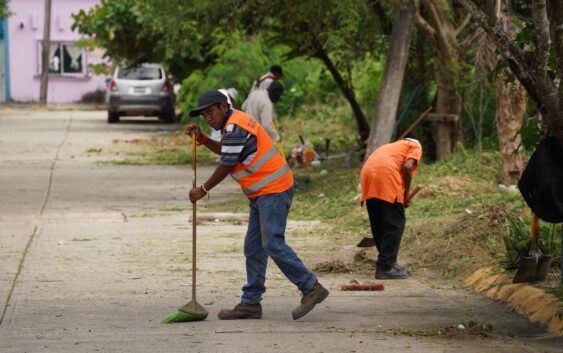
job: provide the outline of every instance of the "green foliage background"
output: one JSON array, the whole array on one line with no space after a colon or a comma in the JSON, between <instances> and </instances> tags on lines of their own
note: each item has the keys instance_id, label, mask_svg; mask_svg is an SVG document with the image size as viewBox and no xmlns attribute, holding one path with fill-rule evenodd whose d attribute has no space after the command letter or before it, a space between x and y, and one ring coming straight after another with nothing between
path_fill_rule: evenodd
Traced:
<instances>
[{"instance_id":1,"label":"green foliage background","mask_svg":"<svg viewBox=\"0 0 563 353\"><path fill-rule=\"evenodd\" d=\"M248 95L253 81L265 73L272 64L281 64L285 72L281 81L285 88L285 94L276 106L281 130L290 130L294 133L289 136L290 142L298 144L298 134L306 136L314 145L323 146L325 138L330 138L332 146L336 149L345 149L358 144L351 111L332 78L322 63L317 59L299 57L287 59L290 48L282 45L271 47L267 46L261 36L245 37L239 32L233 32L211 50L217 57L216 62L207 68L194 70L183 81L176 102L183 112L184 121L190 121L186 113L197 106L197 96L204 90L234 87L240 92L235 101L235 108L239 108ZM358 100L372 112L379 84L385 64L371 55L366 55L365 59L356 61L352 71ZM191 121L201 121L197 118Z\"/></svg>"},{"instance_id":2,"label":"green foliage background","mask_svg":"<svg viewBox=\"0 0 563 353\"><path fill-rule=\"evenodd\" d=\"M282 64L285 74L282 81L286 89L286 95L277 105L280 127L288 146L298 143L297 135L305 135L318 149L330 138L333 151L340 152L359 147L358 119L327 66L325 53L345 81L345 86L351 88L368 122L372 119L387 51L389 26L393 19L396 1L374 2L350 0L313 0L305 2L294 0L223 0L162 1L154 0L102 0L95 7L75 14L73 28L84 36L84 46L102 47L114 63L129 62L158 62L164 64L182 85L177 101L184 115L196 105L198 95L205 90L233 87L240 92L234 107L240 107L247 95L252 82L267 71L272 64ZM463 78L457 88L462 93L464 105L463 137L466 149L494 150L499 148L494 124L495 92L492 82L479 80L474 63L475 49L469 40L462 44L458 73ZM435 48L415 28L398 113L402 117L399 130L406 128L428 107L434 105L436 89L432 58ZM515 23L522 28L516 41L523 47L534 40L529 9L525 1L514 1ZM524 147L532 148L544 130L537 118L537 109L530 103L530 113L522 132ZM426 148L425 157L432 156L435 128L432 124L421 124L413 132Z\"/></svg>"}]
</instances>

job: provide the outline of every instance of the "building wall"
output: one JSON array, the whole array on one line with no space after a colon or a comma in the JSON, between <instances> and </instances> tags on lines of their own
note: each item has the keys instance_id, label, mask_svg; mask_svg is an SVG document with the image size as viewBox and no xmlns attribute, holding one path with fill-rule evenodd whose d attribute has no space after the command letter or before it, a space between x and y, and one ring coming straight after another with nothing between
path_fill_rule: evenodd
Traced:
<instances>
[{"instance_id":1,"label":"building wall","mask_svg":"<svg viewBox=\"0 0 563 353\"><path fill-rule=\"evenodd\" d=\"M11 100L21 102L38 101L40 89L41 43L43 36L44 10L44 0L14 0L9 2L9 7L12 14L8 19L10 90ZM94 75L87 70L87 64L99 63L102 59L91 54L86 52L82 54L82 62L83 73L70 75L50 74L48 86L48 103L67 103L79 101L85 93L105 89L105 76ZM81 35L71 30L72 20L71 14L76 13L81 9L85 10L97 4L100 0L52 0L51 19L51 43L56 42L69 44L79 39Z\"/></svg>"},{"instance_id":2,"label":"building wall","mask_svg":"<svg viewBox=\"0 0 563 353\"><path fill-rule=\"evenodd\" d=\"M0 18L0 70L0 102L4 102L9 100L10 94L9 82L8 59L9 48L8 48L7 25L7 20L4 18Z\"/></svg>"}]
</instances>

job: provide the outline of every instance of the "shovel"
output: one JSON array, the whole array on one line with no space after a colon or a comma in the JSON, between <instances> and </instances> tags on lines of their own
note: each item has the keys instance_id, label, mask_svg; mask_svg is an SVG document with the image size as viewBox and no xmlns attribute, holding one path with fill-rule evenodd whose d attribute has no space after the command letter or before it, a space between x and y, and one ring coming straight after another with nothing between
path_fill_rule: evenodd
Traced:
<instances>
[{"instance_id":1,"label":"shovel","mask_svg":"<svg viewBox=\"0 0 563 353\"><path fill-rule=\"evenodd\" d=\"M373 238L374 237L364 237L357 245L357 247L366 248L375 246L375 242ZM410 193L405 203L409 203L414 197L422 188L422 186L416 186Z\"/></svg>"},{"instance_id":2,"label":"shovel","mask_svg":"<svg viewBox=\"0 0 563 353\"><path fill-rule=\"evenodd\" d=\"M539 228L539 220L537 216L533 214L532 218L531 229L531 247L529 252L529 256L522 256L519 261L519 265L513 280L513 283L520 283L537 282L545 280L552 260L552 256L543 254L539 248L538 244Z\"/></svg>"}]
</instances>

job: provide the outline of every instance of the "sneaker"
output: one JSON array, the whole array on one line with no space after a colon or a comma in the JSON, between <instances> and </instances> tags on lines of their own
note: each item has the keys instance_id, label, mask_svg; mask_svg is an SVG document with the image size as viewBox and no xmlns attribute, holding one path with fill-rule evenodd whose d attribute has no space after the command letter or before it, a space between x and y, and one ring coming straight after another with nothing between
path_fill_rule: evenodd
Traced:
<instances>
[{"instance_id":1,"label":"sneaker","mask_svg":"<svg viewBox=\"0 0 563 353\"><path fill-rule=\"evenodd\" d=\"M262 308L260 303L250 304L244 303L240 303L235 306L233 310L225 309L221 310L218 314L219 319L227 320L248 319L262 319Z\"/></svg>"},{"instance_id":2,"label":"sneaker","mask_svg":"<svg viewBox=\"0 0 563 353\"><path fill-rule=\"evenodd\" d=\"M308 313L318 304L325 300L329 296L329 291L325 288L317 281L313 286L308 292L304 294L301 300L301 304L293 310L292 315L293 319L296 320L304 316Z\"/></svg>"},{"instance_id":3,"label":"sneaker","mask_svg":"<svg viewBox=\"0 0 563 353\"><path fill-rule=\"evenodd\" d=\"M410 275L406 269L402 268L397 268L397 266L394 266L390 268L392 269L387 270L379 269L381 268L376 268L375 278L378 279L405 279L410 277Z\"/></svg>"}]
</instances>

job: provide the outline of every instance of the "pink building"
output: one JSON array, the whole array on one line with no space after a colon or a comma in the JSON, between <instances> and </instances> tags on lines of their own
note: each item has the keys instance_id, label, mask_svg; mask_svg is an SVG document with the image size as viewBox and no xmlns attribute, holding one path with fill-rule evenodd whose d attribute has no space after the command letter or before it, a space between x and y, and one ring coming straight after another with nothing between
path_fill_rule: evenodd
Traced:
<instances>
[{"instance_id":1,"label":"pink building","mask_svg":"<svg viewBox=\"0 0 563 353\"><path fill-rule=\"evenodd\" d=\"M88 71L88 64L100 63L102 59L102 51L87 51L76 46L75 42L80 38L79 34L71 30L72 20L71 14L76 13L80 10L90 8L97 4L100 0L52 0L50 41L51 39L48 93L48 103L67 103L80 101L85 94L105 89L105 76L98 76ZM4 66L7 73L6 78L6 90L5 97L9 100L20 102L39 101L41 70L41 47L43 36L45 0L11 0L7 4L12 14L7 20L7 40L4 44L7 50Z\"/></svg>"}]
</instances>

